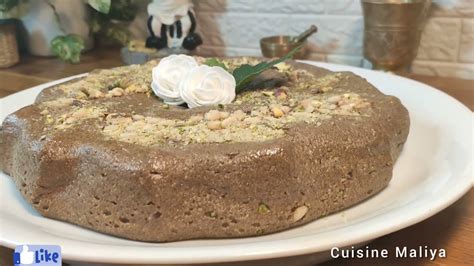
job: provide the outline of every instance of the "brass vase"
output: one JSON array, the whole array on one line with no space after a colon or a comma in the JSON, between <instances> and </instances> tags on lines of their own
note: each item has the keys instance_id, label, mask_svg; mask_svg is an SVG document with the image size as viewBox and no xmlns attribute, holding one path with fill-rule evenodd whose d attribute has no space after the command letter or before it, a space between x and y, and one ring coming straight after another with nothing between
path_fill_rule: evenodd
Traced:
<instances>
[{"instance_id":1,"label":"brass vase","mask_svg":"<svg viewBox=\"0 0 474 266\"><path fill-rule=\"evenodd\" d=\"M431 3L431 0L361 0L362 4L364 19L364 57L372 63L374 69L379 69L387 71L399 71L408 68L415 57L416 57L422 31L424 27Z\"/></svg>"}]
</instances>

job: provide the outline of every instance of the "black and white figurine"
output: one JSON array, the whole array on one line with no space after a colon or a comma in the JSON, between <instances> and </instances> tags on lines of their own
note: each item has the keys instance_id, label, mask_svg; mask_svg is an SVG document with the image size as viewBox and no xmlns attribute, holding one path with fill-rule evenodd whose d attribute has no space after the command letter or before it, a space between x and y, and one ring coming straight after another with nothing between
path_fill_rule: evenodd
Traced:
<instances>
[{"instance_id":1,"label":"black and white figurine","mask_svg":"<svg viewBox=\"0 0 474 266\"><path fill-rule=\"evenodd\" d=\"M166 48L177 49L183 48L187 50L193 50L198 46L202 44L202 39L199 34L195 32L196 28L196 21L194 12L192 9L193 6L190 0L153 0L148 6L147 10L149 15L147 25L150 35L146 41L146 47L160 49Z\"/></svg>"}]
</instances>

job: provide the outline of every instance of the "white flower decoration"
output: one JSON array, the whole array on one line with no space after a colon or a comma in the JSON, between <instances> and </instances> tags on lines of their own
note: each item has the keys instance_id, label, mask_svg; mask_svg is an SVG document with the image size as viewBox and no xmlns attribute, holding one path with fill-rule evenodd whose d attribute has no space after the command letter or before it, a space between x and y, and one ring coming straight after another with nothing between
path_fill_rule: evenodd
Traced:
<instances>
[{"instance_id":1,"label":"white flower decoration","mask_svg":"<svg viewBox=\"0 0 474 266\"><path fill-rule=\"evenodd\" d=\"M156 95L163 99L166 104L177 105L184 103L184 102L180 95L179 84L189 73L193 69L199 65L193 57L185 55L171 55L160 60L159 64L152 69L152 78L153 80L151 85L152 89Z\"/></svg>"},{"instance_id":2,"label":"white flower decoration","mask_svg":"<svg viewBox=\"0 0 474 266\"><path fill-rule=\"evenodd\" d=\"M192 108L200 106L220 104L228 104L232 102L236 96L235 91L236 83L235 78L221 67L213 66L201 65L193 68L179 83L179 91L182 99L187 103L189 108Z\"/></svg>"}]
</instances>

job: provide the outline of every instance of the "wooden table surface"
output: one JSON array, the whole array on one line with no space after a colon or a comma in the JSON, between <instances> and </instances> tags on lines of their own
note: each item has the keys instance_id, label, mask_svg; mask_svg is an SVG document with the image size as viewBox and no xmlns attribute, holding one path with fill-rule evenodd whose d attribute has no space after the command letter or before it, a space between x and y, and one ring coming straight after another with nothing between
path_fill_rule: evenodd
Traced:
<instances>
[{"instance_id":1,"label":"wooden table surface","mask_svg":"<svg viewBox=\"0 0 474 266\"><path fill-rule=\"evenodd\" d=\"M473 189L451 206L430 218L415 225L380 238L368 244L372 248L394 250L395 246L406 246L411 249L426 245L431 248L444 248L447 252L447 258L433 261L426 259L400 259L392 258L381 260L356 259L348 260L334 260L321 264L327 266L340 264L355 265L438 265L474 265L474 194ZM82 56L82 63L74 65L66 64L54 58L42 58L30 56L23 56L21 64L5 69L0 69L0 98L36 85L57 79L77 74L84 73L96 68L107 68L122 65L118 49L105 49L90 52ZM451 78L431 77L412 74L407 74L407 77L423 82L441 90L454 97L467 106L472 110L474 109L474 81ZM12 250L0 248L0 265L11 265Z\"/></svg>"}]
</instances>

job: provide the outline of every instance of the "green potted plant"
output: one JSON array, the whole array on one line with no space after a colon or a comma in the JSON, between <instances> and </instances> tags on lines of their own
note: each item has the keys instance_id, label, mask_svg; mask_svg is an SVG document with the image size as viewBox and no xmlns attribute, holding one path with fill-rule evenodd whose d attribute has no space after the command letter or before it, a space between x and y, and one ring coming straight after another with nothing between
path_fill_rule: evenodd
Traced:
<instances>
[{"instance_id":1,"label":"green potted plant","mask_svg":"<svg viewBox=\"0 0 474 266\"><path fill-rule=\"evenodd\" d=\"M135 3L131 0L77 0L73 1L43 0L30 1L27 15L21 18L28 34L27 43L29 52L34 55L47 56L54 55L64 61L71 63L79 63L81 52L92 47L94 37L103 36L108 40L112 40L123 45L127 44L129 39L130 33L127 27L134 18L137 10Z\"/></svg>"},{"instance_id":2,"label":"green potted plant","mask_svg":"<svg viewBox=\"0 0 474 266\"><path fill-rule=\"evenodd\" d=\"M88 0L88 4L92 8L91 13L91 33L100 37L106 37L103 41L121 44L122 46L126 46L130 39L130 32L128 27L135 17L137 12L137 6L134 0Z\"/></svg>"},{"instance_id":3,"label":"green potted plant","mask_svg":"<svg viewBox=\"0 0 474 266\"><path fill-rule=\"evenodd\" d=\"M80 55L84 48L84 40L79 35L75 34L67 34L61 23L59 15L54 5L48 2L50 6L53 10L56 20L61 31L64 35L59 35L53 38L50 43L52 52L57 57L66 62L72 63L76 63L80 62Z\"/></svg>"},{"instance_id":4,"label":"green potted plant","mask_svg":"<svg viewBox=\"0 0 474 266\"><path fill-rule=\"evenodd\" d=\"M9 67L19 62L19 58L18 47L16 36L16 31L17 19L20 14L20 0L0 0L0 64L0 68L4 68Z\"/></svg>"},{"instance_id":5,"label":"green potted plant","mask_svg":"<svg viewBox=\"0 0 474 266\"><path fill-rule=\"evenodd\" d=\"M81 51L93 48L93 39L89 34L89 21L90 15L88 9L83 0L70 0L66 1L58 0L27 0L26 14L21 18L25 31L24 37L27 50L30 54L38 56L58 56L63 60L70 62L78 62Z\"/></svg>"}]
</instances>

